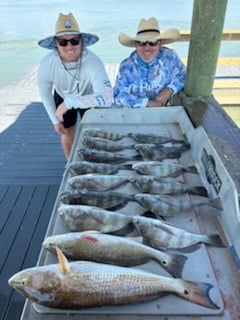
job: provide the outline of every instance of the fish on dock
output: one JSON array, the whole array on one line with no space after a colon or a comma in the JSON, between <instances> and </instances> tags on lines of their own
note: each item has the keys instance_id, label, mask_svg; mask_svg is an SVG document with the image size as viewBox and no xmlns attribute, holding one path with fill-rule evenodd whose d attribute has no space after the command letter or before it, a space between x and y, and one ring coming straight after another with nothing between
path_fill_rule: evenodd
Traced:
<instances>
[{"instance_id":1,"label":"fish on dock","mask_svg":"<svg viewBox=\"0 0 240 320\"><path fill-rule=\"evenodd\" d=\"M146 143L160 144L173 143L173 144L176 143L181 144L185 143L185 141L180 139L176 139L168 136L161 135L150 133L129 133L128 136L134 139L136 142L145 144Z\"/></svg>"},{"instance_id":2,"label":"fish on dock","mask_svg":"<svg viewBox=\"0 0 240 320\"><path fill-rule=\"evenodd\" d=\"M169 253L165 251L158 250L138 242L130 238L100 233L96 231L87 231L83 232L79 232L67 233L46 237L42 245L44 249L48 250L53 253L56 253L55 247L58 247L66 257L72 260L84 260L104 263L122 266L135 266L143 264L153 260L157 262L161 267L174 277L181 277L182 273L187 257L183 255L174 253Z\"/></svg>"},{"instance_id":3,"label":"fish on dock","mask_svg":"<svg viewBox=\"0 0 240 320\"><path fill-rule=\"evenodd\" d=\"M42 266L38 266L22 270L14 274L8 281L9 285L25 297L41 305L52 308L69 309L79 309L104 306L116 305L125 305L149 301L168 295L172 294L191 302L212 309L220 309L210 297L209 292L213 287L213 285L205 282L196 282L162 276L138 269L104 264L91 262L69 262L60 250L56 247L59 263Z\"/></svg>"},{"instance_id":4,"label":"fish on dock","mask_svg":"<svg viewBox=\"0 0 240 320\"><path fill-rule=\"evenodd\" d=\"M169 162L163 161L140 161L132 164L132 169L138 173L145 175L151 175L157 178L172 177L177 177L181 174L185 173L189 173L198 174L197 168L194 166L184 166L178 163Z\"/></svg>"},{"instance_id":5,"label":"fish on dock","mask_svg":"<svg viewBox=\"0 0 240 320\"><path fill-rule=\"evenodd\" d=\"M112 209L117 210L126 206L129 201L134 201L134 195L129 195L125 193L113 191L101 191L103 192L98 191L76 190L71 192L67 191L62 192L59 196L60 203L67 204L84 204L92 206L100 207L104 209Z\"/></svg>"},{"instance_id":6,"label":"fish on dock","mask_svg":"<svg viewBox=\"0 0 240 320\"><path fill-rule=\"evenodd\" d=\"M119 141L109 140L97 137L85 136L84 137L82 142L86 147L90 148L112 152L121 151L129 149L132 149L135 143L128 143L125 141Z\"/></svg>"},{"instance_id":7,"label":"fish on dock","mask_svg":"<svg viewBox=\"0 0 240 320\"><path fill-rule=\"evenodd\" d=\"M77 153L80 158L80 159L92 162L109 163L116 163L127 162L137 160L141 159L140 158L138 154L130 155L128 155L122 152L113 152L101 150L86 148L81 148L77 150Z\"/></svg>"},{"instance_id":8,"label":"fish on dock","mask_svg":"<svg viewBox=\"0 0 240 320\"><path fill-rule=\"evenodd\" d=\"M89 173L91 174L86 174L74 176L68 179L68 185L75 189L85 189L91 191L106 191L117 188L129 182L129 177L125 175L111 175L103 174Z\"/></svg>"},{"instance_id":9,"label":"fish on dock","mask_svg":"<svg viewBox=\"0 0 240 320\"><path fill-rule=\"evenodd\" d=\"M155 178L154 176L144 175L141 175L137 176L133 176L129 177L129 182L130 182L138 188L141 192L153 194L171 194L169 195L178 194L189 193L205 197L208 197L208 193L205 187L203 186L188 185L188 184L178 181L174 179L168 180L170 179Z\"/></svg>"},{"instance_id":10,"label":"fish on dock","mask_svg":"<svg viewBox=\"0 0 240 320\"><path fill-rule=\"evenodd\" d=\"M91 128L93 129L85 129L83 133L84 136L96 137L101 138L108 140L117 141L123 139L126 135L120 133L112 132L106 130L95 128Z\"/></svg>"},{"instance_id":11,"label":"fish on dock","mask_svg":"<svg viewBox=\"0 0 240 320\"><path fill-rule=\"evenodd\" d=\"M218 234L206 235L189 232L181 228L176 227L170 224L160 220L141 216L135 216L132 220L136 228L143 237L145 243L157 249L162 249L160 250L169 249L175 249L179 250L184 249L191 247L196 247L198 244L203 243L210 246L221 247L226 247Z\"/></svg>"},{"instance_id":12,"label":"fish on dock","mask_svg":"<svg viewBox=\"0 0 240 320\"><path fill-rule=\"evenodd\" d=\"M134 145L134 149L139 153L143 160L152 161L161 161L165 159L179 159L182 155L182 153L190 149L190 145L188 144L181 145L180 147L174 146L168 147L160 145L150 143L148 144L138 144Z\"/></svg>"},{"instance_id":13,"label":"fish on dock","mask_svg":"<svg viewBox=\"0 0 240 320\"><path fill-rule=\"evenodd\" d=\"M171 196L166 195L162 195L143 193L139 193L134 196L137 202L150 211L159 217L172 216L195 208L201 206L209 206L215 208L219 210L223 210L220 198L210 199L202 198L204 199L191 199L187 201L183 199L178 199Z\"/></svg>"},{"instance_id":14,"label":"fish on dock","mask_svg":"<svg viewBox=\"0 0 240 320\"><path fill-rule=\"evenodd\" d=\"M92 173L107 174L114 174L121 170L131 170L132 166L132 164L122 163L124 164L119 164L103 163L86 161L82 160L84 161L78 161L71 163L66 166L66 172L69 172L72 176L76 175Z\"/></svg>"},{"instance_id":15,"label":"fish on dock","mask_svg":"<svg viewBox=\"0 0 240 320\"><path fill-rule=\"evenodd\" d=\"M107 210L97 207L86 205L73 205L61 204L58 209L58 213L60 217L64 223L70 231L79 231L96 230L102 233L106 233L118 235L125 235L133 230L132 217L129 216L116 211Z\"/></svg>"}]
</instances>

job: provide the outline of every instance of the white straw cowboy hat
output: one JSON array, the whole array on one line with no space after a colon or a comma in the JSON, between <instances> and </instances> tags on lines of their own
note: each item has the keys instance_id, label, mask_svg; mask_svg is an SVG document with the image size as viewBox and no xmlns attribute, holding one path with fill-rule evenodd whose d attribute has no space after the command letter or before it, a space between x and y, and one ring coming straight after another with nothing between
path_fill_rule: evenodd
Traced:
<instances>
[{"instance_id":1,"label":"white straw cowboy hat","mask_svg":"<svg viewBox=\"0 0 240 320\"><path fill-rule=\"evenodd\" d=\"M131 37L123 33L122 32L119 36L119 42L123 45L129 47L135 47L136 40L137 41L143 42L150 41L154 41L161 40L161 44L168 44L173 42L177 40L180 36L180 34L178 30L173 28L167 30L163 32L160 32L160 30L158 22L156 18L152 17L147 20L145 19L141 19L138 25L138 29L137 33L135 37Z\"/></svg>"},{"instance_id":2,"label":"white straw cowboy hat","mask_svg":"<svg viewBox=\"0 0 240 320\"><path fill-rule=\"evenodd\" d=\"M95 43L99 40L98 36L88 33L84 33L80 32L80 29L78 24L72 13L65 15L61 13L60 12L55 28L55 35L50 36L39 41L38 44L42 47L48 49L52 49L56 48L55 39L55 37L59 36L68 35L81 35L83 40L83 45L86 47L91 45Z\"/></svg>"}]
</instances>

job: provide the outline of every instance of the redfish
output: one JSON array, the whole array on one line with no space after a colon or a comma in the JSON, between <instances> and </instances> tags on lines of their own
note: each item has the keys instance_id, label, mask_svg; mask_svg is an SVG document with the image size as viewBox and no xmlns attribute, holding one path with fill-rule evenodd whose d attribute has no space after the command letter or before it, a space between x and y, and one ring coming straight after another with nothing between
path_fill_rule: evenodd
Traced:
<instances>
[{"instance_id":1,"label":"redfish","mask_svg":"<svg viewBox=\"0 0 240 320\"><path fill-rule=\"evenodd\" d=\"M168 295L173 294L183 299L211 309L220 309L211 299L208 292L213 288L212 284L201 282L197 282L171 278L158 275L137 269L90 262L68 262L66 258L58 248L57 249L59 264L54 264L29 268L21 271L13 275L7 282L22 295L39 304L49 307L65 309L78 309L103 306L125 305L153 300Z\"/></svg>"},{"instance_id":2,"label":"redfish","mask_svg":"<svg viewBox=\"0 0 240 320\"><path fill-rule=\"evenodd\" d=\"M68 258L75 260L87 260L123 266L135 266L143 264L151 260L155 260L158 264L174 277L181 277L183 268L186 261L187 257L183 255L170 253L157 250L136 241L130 238L104 234L99 233L95 231L87 231L83 232L76 232L50 236L45 239L42 245L46 249L54 253L57 246L64 254Z\"/></svg>"}]
</instances>

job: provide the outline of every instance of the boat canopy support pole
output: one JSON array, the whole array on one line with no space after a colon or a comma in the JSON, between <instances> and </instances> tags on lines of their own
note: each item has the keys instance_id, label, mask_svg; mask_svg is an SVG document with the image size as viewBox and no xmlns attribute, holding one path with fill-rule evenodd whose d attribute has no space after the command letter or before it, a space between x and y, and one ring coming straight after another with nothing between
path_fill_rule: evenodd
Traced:
<instances>
[{"instance_id":1,"label":"boat canopy support pole","mask_svg":"<svg viewBox=\"0 0 240 320\"><path fill-rule=\"evenodd\" d=\"M185 88L184 88L186 95L193 97L203 96L207 97L212 94L214 79L216 71L218 57L222 34L227 3L227 0L194 0L192 19L191 33L188 57L187 72L186 77Z\"/></svg>"}]
</instances>

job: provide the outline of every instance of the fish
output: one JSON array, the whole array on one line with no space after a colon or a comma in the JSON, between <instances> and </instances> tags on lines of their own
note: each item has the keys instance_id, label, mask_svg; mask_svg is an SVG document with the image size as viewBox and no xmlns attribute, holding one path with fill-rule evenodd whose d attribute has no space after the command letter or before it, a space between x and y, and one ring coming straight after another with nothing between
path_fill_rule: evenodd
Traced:
<instances>
[{"instance_id":1,"label":"fish","mask_svg":"<svg viewBox=\"0 0 240 320\"><path fill-rule=\"evenodd\" d=\"M108 233L118 235L125 235L133 230L132 217L129 216L116 211L107 210L97 207L86 205L73 205L61 204L57 210L60 217L64 223L70 231L77 231L96 230L102 233Z\"/></svg>"},{"instance_id":2,"label":"fish","mask_svg":"<svg viewBox=\"0 0 240 320\"><path fill-rule=\"evenodd\" d=\"M122 163L124 164L118 164L102 163L86 161L82 160L84 161L79 161L73 162L67 165L66 168L66 172L69 172L72 176L77 175L91 173L110 174L114 174L121 170L131 170L132 166L132 164Z\"/></svg>"},{"instance_id":3,"label":"fish","mask_svg":"<svg viewBox=\"0 0 240 320\"><path fill-rule=\"evenodd\" d=\"M117 141L123 139L126 135L120 133L112 132L100 129L94 128L90 129L85 129L83 133L84 136L96 137L105 139L110 140Z\"/></svg>"},{"instance_id":4,"label":"fish","mask_svg":"<svg viewBox=\"0 0 240 320\"><path fill-rule=\"evenodd\" d=\"M116 306L147 302L168 295L175 295L180 298L210 309L220 309L217 305L211 298L209 292L214 286L210 283L191 281L162 276L135 268L124 267L92 262L69 262L60 249L56 248L58 259L58 263L24 269L12 275L8 280L8 284L26 298L34 302L47 307L71 310L104 306Z\"/></svg>"},{"instance_id":5,"label":"fish","mask_svg":"<svg viewBox=\"0 0 240 320\"><path fill-rule=\"evenodd\" d=\"M135 160L139 160L139 155L127 155L121 152L112 152L101 150L86 148L81 148L77 150L77 153L80 158L80 159L88 161L104 163L118 163L131 161Z\"/></svg>"},{"instance_id":6,"label":"fish","mask_svg":"<svg viewBox=\"0 0 240 320\"><path fill-rule=\"evenodd\" d=\"M186 166L186 167L180 164L171 162L157 161L140 161L132 164L132 169L138 173L145 175L151 175L157 178L172 177L178 177L180 174L185 173L189 173L198 174L198 169L194 166Z\"/></svg>"},{"instance_id":7,"label":"fish","mask_svg":"<svg viewBox=\"0 0 240 320\"><path fill-rule=\"evenodd\" d=\"M185 143L185 141L180 139L176 139L168 136L162 136L157 134L147 133L129 133L128 136L134 139L136 142L141 143L152 143L157 144L176 143L181 143L179 144Z\"/></svg>"},{"instance_id":8,"label":"fish","mask_svg":"<svg viewBox=\"0 0 240 320\"><path fill-rule=\"evenodd\" d=\"M155 194L171 194L169 195L178 194L189 193L202 196L204 197L208 197L208 192L205 187L202 186L188 185L182 182L174 180L175 179L168 180L166 179L156 178L153 176L145 175L141 175L139 176L133 176L129 177L129 182L130 182L138 188L141 192Z\"/></svg>"},{"instance_id":9,"label":"fish","mask_svg":"<svg viewBox=\"0 0 240 320\"><path fill-rule=\"evenodd\" d=\"M145 243L157 249L162 249L160 250L169 249L184 249L198 245L200 243L205 243L206 245L218 247L226 247L218 234L206 235L189 232L181 228L176 227L170 224L160 220L156 219L139 216L132 217L132 220L134 225L143 238Z\"/></svg>"},{"instance_id":10,"label":"fish","mask_svg":"<svg viewBox=\"0 0 240 320\"><path fill-rule=\"evenodd\" d=\"M138 242L130 238L100 233L96 231L85 231L81 232L76 232L54 235L46 237L42 244L43 248L53 253L56 253L55 248L58 247L66 257L72 260L84 260L123 266L135 266L143 264L152 260L156 261L161 267L174 277L181 277L184 266L187 259L184 255L157 250L151 247Z\"/></svg>"},{"instance_id":11,"label":"fish","mask_svg":"<svg viewBox=\"0 0 240 320\"><path fill-rule=\"evenodd\" d=\"M172 215L178 214L182 212L188 211L196 207L203 206L210 206L219 210L223 210L220 198L210 199L202 198L204 199L191 199L187 201L183 199L178 199L171 196L164 195L160 195L144 193L139 193L134 195L135 199L146 209L150 211L159 217L174 216Z\"/></svg>"},{"instance_id":12,"label":"fish","mask_svg":"<svg viewBox=\"0 0 240 320\"><path fill-rule=\"evenodd\" d=\"M125 141L117 141L109 140L97 137L85 136L84 137L82 142L86 147L90 148L112 152L125 150L130 149L132 149L134 145L134 143L128 143Z\"/></svg>"},{"instance_id":13,"label":"fish","mask_svg":"<svg viewBox=\"0 0 240 320\"><path fill-rule=\"evenodd\" d=\"M84 204L92 206L100 207L104 209L113 209L117 210L126 206L129 201L133 201L135 200L133 195L128 195L124 193L120 192L109 191L105 191L99 192L101 191L74 190L76 191L64 191L59 195L59 199L60 203L69 204Z\"/></svg>"},{"instance_id":14,"label":"fish","mask_svg":"<svg viewBox=\"0 0 240 320\"><path fill-rule=\"evenodd\" d=\"M68 179L68 185L75 189L86 189L90 191L107 191L121 186L129 182L129 178L128 176L120 175L110 175L91 173L89 174L78 175Z\"/></svg>"},{"instance_id":15,"label":"fish","mask_svg":"<svg viewBox=\"0 0 240 320\"><path fill-rule=\"evenodd\" d=\"M150 143L148 144L135 144L134 147L135 150L138 151L143 160L152 161L161 161L165 159L178 159L181 157L182 153L190 149L190 145L189 144L183 145L180 147L173 146L169 147Z\"/></svg>"}]
</instances>

